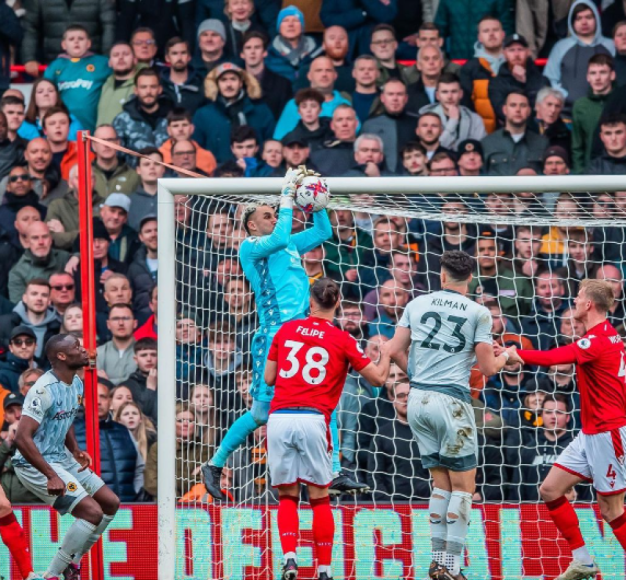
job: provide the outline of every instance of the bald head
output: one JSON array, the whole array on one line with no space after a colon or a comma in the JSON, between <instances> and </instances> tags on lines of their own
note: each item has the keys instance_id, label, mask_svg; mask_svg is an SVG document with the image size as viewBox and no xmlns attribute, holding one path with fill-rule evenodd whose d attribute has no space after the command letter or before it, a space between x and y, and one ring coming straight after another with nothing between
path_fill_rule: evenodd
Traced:
<instances>
[{"instance_id":1,"label":"bald head","mask_svg":"<svg viewBox=\"0 0 626 580\"><path fill-rule=\"evenodd\" d=\"M337 78L337 74L332 61L329 57L321 56L312 61L307 77L310 83L311 88L315 89L326 95L331 94L334 88L334 84Z\"/></svg>"},{"instance_id":2,"label":"bald head","mask_svg":"<svg viewBox=\"0 0 626 580\"><path fill-rule=\"evenodd\" d=\"M53 367L60 359L58 354L66 354L69 350L78 340L75 336L68 334L60 334L51 337L47 342L45 348L45 356Z\"/></svg>"},{"instance_id":3,"label":"bald head","mask_svg":"<svg viewBox=\"0 0 626 580\"><path fill-rule=\"evenodd\" d=\"M28 142L24 155L29 167L29 170L32 174L42 176L45 171L51 162L52 156L51 150L47 140L40 138L35 138Z\"/></svg>"}]
</instances>

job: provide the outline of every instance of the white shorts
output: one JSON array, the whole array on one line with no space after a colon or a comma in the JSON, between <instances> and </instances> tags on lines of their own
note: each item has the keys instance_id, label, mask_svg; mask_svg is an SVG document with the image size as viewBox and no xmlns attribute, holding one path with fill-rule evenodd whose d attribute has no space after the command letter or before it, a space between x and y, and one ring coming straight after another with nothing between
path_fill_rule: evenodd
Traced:
<instances>
[{"instance_id":1,"label":"white shorts","mask_svg":"<svg viewBox=\"0 0 626 580\"><path fill-rule=\"evenodd\" d=\"M441 467L453 471L468 471L477 467L477 433L472 405L450 395L436 391L422 390L412 387L409 394L407 416L409 425L418 444L423 467L427 469Z\"/></svg>"},{"instance_id":2,"label":"white shorts","mask_svg":"<svg viewBox=\"0 0 626 580\"><path fill-rule=\"evenodd\" d=\"M101 478L89 469L79 472L81 465L68 455L67 460L57 463L50 463L50 466L66 486L64 496L52 496L47 493L47 477L32 466L14 466L15 472L20 482L43 502L52 507L62 515L72 512L78 503L86 497L95 495L105 484Z\"/></svg>"},{"instance_id":3,"label":"white shorts","mask_svg":"<svg viewBox=\"0 0 626 580\"><path fill-rule=\"evenodd\" d=\"M286 412L275 412L270 415L267 426L267 441L268 463L272 487L292 485L298 483L311 484L318 487L328 487L333 480L332 463L332 443L329 428L323 415L314 413Z\"/></svg>"},{"instance_id":4,"label":"white shorts","mask_svg":"<svg viewBox=\"0 0 626 580\"><path fill-rule=\"evenodd\" d=\"M626 436L626 426L614 430L591 435L580 432L556 460L555 466L592 483L598 494L603 495L615 495L626 491L626 470L624 452Z\"/></svg>"}]
</instances>

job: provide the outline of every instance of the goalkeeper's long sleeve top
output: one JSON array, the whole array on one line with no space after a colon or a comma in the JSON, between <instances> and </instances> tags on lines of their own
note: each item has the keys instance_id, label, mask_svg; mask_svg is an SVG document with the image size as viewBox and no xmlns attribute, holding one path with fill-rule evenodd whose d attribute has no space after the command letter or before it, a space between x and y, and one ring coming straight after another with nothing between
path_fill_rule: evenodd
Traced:
<instances>
[{"instance_id":1,"label":"goalkeeper's long sleeve top","mask_svg":"<svg viewBox=\"0 0 626 580\"><path fill-rule=\"evenodd\" d=\"M245 275L250 282L254 292L261 330L269 326L278 326L288 321L305 317L309 309L309 279L302 265L301 255L315 248L331 237L332 229L326 210L321 210L313 215L313 227L291 236L293 211L289 208L281 208L278 219L272 234L259 237L251 236L242 243L240 249L240 260Z\"/></svg>"}]
</instances>

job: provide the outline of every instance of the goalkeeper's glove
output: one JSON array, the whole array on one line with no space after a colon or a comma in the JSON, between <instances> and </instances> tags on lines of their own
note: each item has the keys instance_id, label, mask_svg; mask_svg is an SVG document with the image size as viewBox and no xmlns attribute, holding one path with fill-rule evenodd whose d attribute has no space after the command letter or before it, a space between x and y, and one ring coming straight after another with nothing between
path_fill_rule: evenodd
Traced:
<instances>
[{"instance_id":1,"label":"goalkeeper's glove","mask_svg":"<svg viewBox=\"0 0 626 580\"><path fill-rule=\"evenodd\" d=\"M284 198L294 198L301 178L299 171L295 169L291 169L286 172L281 190L281 196L284 200Z\"/></svg>"},{"instance_id":2,"label":"goalkeeper's glove","mask_svg":"<svg viewBox=\"0 0 626 580\"><path fill-rule=\"evenodd\" d=\"M300 165L297 170L299 173L300 177L300 181L306 177L321 177L321 175L313 170L309 169L307 169L305 165Z\"/></svg>"}]
</instances>

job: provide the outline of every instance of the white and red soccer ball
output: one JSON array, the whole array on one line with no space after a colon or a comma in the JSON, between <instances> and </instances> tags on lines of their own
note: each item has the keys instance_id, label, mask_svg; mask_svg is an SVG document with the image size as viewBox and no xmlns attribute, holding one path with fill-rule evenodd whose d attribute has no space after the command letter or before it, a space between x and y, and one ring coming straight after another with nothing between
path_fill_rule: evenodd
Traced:
<instances>
[{"instance_id":1,"label":"white and red soccer ball","mask_svg":"<svg viewBox=\"0 0 626 580\"><path fill-rule=\"evenodd\" d=\"M305 176L297 187L295 199L295 204L299 209L308 214L316 212L327 207L330 197L330 191L324 179L316 176Z\"/></svg>"}]
</instances>

